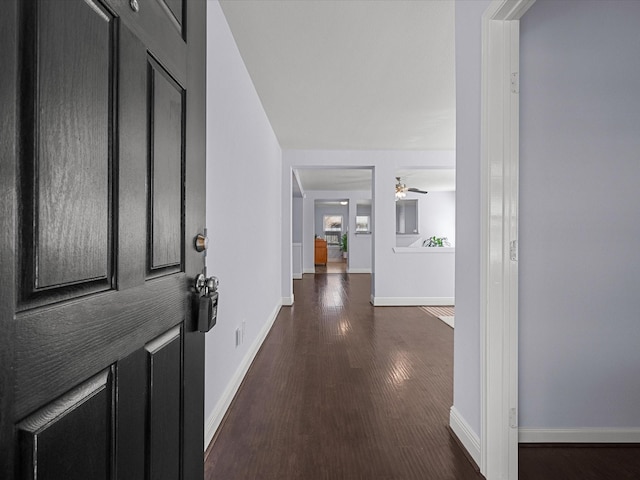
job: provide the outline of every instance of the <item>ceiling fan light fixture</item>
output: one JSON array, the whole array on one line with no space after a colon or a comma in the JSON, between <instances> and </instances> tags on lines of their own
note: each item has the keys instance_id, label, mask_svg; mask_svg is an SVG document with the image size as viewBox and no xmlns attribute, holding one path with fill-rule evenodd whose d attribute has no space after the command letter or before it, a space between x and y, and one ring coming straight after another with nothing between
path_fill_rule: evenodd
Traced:
<instances>
[{"instance_id":1,"label":"ceiling fan light fixture","mask_svg":"<svg viewBox=\"0 0 640 480\"><path fill-rule=\"evenodd\" d=\"M396 177L397 182L395 186L395 201L399 201L398 200L406 197L406 192L407 188L405 184L401 183L400 177Z\"/></svg>"},{"instance_id":2,"label":"ceiling fan light fixture","mask_svg":"<svg viewBox=\"0 0 640 480\"><path fill-rule=\"evenodd\" d=\"M427 194L429 192L415 188L408 188L405 184L401 183L401 177L396 177L397 182L395 186L395 200L398 201L398 200L406 197L406 192L411 192L423 194Z\"/></svg>"}]
</instances>

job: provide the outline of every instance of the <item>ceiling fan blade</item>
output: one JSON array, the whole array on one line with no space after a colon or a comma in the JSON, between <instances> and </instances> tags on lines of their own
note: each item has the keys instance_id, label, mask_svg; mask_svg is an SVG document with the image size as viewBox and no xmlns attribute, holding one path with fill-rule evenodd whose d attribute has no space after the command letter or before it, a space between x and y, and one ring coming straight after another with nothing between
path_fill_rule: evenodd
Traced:
<instances>
[{"instance_id":1,"label":"ceiling fan blade","mask_svg":"<svg viewBox=\"0 0 640 480\"><path fill-rule=\"evenodd\" d=\"M426 194L429 192L421 190L420 190L416 188L408 188L407 191L417 193Z\"/></svg>"}]
</instances>

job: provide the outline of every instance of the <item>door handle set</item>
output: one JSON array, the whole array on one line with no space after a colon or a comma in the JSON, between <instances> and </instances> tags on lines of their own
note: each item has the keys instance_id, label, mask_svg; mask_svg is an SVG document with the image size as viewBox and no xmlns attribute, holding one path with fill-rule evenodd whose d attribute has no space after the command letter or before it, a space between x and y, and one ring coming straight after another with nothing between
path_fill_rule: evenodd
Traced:
<instances>
[{"instance_id":1,"label":"door handle set","mask_svg":"<svg viewBox=\"0 0 640 480\"><path fill-rule=\"evenodd\" d=\"M217 293L219 285L219 280L217 277L213 276L207 278L204 274L200 273L196 278L194 287L196 292L201 294L201 296L210 297Z\"/></svg>"},{"instance_id":2,"label":"door handle set","mask_svg":"<svg viewBox=\"0 0 640 480\"><path fill-rule=\"evenodd\" d=\"M211 330L215 325L217 320L218 300L218 291L219 281L217 277L213 276L207 278L204 274L200 274L195 278L194 288L196 293L194 311L197 312L197 325L198 331L205 333Z\"/></svg>"},{"instance_id":3,"label":"door handle set","mask_svg":"<svg viewBox=\"0 0 640 480\"><path fill-rule=\"evenodd\" d=\"M207 333L216 323L217 319L219 279L214 276L207 277L201 273L195 277L194 288L196 294L194 298L194 306L193 311L197 313L197 327L200 332ZM194 239L194 247L197 252L206 252L208 245L207 231L205 229L203 233L197 235Z\"/></svg>"}]
</instances>

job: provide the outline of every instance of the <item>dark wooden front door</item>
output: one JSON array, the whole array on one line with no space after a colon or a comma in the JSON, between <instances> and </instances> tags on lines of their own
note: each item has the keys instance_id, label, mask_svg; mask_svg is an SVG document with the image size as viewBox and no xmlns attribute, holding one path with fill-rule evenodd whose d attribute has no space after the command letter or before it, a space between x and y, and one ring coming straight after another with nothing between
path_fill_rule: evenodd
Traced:
<instances>
[{"instance_id":1,"label":"dark wooden front door","mask_svg":"<svg viewBox=\"0 0 640 480\"><path fill-rule=\"evenodd\" d=\"M6 0L0 16L0 136L0 478L45 480L194 479L203 477L203 400L204 340L191 316L193 278L204 269L204 257L193 248L193 238L204 230L205 164L205 1L194 0Z\"/></svg>"}]
</instances>

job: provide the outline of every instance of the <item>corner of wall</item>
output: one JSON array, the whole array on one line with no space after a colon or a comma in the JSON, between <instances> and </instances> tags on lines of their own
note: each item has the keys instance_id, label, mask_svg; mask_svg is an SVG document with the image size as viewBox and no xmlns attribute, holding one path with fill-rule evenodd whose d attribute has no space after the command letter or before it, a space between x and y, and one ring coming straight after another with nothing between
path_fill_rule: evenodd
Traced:
<instances>
[{"instance_id":1,"label":"corner of wall","mask_svg":"<svg viewBox=\"0 0 640 480\"><path fill-rule=\"evenodd\" d=\"M476 465L480 465L480 441L479 437L472 429L468 423L457 410L453 405L450 410L450 427L458 439L476 464Z\"/></svg>"}]
</instances>

